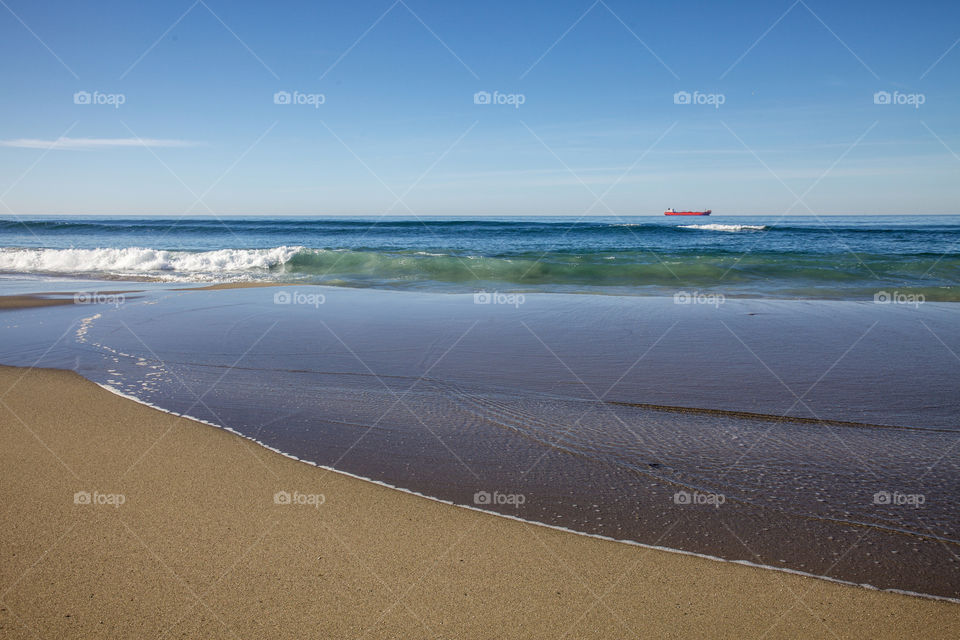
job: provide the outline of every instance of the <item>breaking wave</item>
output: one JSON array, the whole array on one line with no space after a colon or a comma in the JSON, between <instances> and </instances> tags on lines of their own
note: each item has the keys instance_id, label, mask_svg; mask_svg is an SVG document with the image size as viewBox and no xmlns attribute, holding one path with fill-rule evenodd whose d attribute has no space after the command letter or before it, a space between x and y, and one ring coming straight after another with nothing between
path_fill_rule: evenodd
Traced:
<instances>
[{"instance_id":1,"label":"breaking wave","mask_svg":"<svg viewBox=\"0 0 960 640\"><path fill-rule=\"evenodd\" d=\"M576 250L562 249L482 253L471 249L424 250L371 248L339 249L284 245L267 248L234 248L189 251L143 247L78 249L30 248L0 248L0 272L109 279L137 279L179 282L221 282L254 281L312 283L365 288L412 289L459 292L490 288L503 290L640 295L673 295L676 291L715 290L731 295L802 298L873 299L878 291L922 294L926 300L960 300L955 274L960 273L960 256L925 253L895 256L863 253L815 253L799 251L737 251L722 246L649 250L645 248ZM747 227L760 225L695 225L700 227Z\"/></svg>"},{"instance_id":2,"label":"breaking wave","mask_svg":"<svg viewBox=\"0 0 960 640\"><path fill-rule=\"evenodd\" d=\"M183 279L178 277L163 278L163 274L236 274L259 270L266 271L286 263L303 247L282 247L266 249L227 249L199 252L177 251L135 247L129 248L67 249L34 249L8 248L0 250L0 270L12 272L50 274L84 274L153 275L165 279Z\"/></svg>"}]
</instances>

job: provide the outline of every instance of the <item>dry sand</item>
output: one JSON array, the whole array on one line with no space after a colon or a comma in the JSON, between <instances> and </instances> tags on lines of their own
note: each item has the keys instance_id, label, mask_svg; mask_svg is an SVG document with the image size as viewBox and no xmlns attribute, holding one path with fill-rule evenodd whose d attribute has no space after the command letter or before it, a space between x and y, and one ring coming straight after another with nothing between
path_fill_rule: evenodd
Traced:
<instances>
[{"instance_id":1,"label":"dry sand","mask_svg":"<svg viewBox=\"0 0 960 640\"><path fill-rule=\"evenodd\" d=\"M846 586L815 579L593 539L446 505L293 461L225 431L175 417L120 398L70 372L0 367L0 470L3 523L0 529L0 638L138 637L489 638L753 637L960 638L960 605ZM274 504L277 491L324 495L322 506ZM75 492L90 491L93 501L125 501L122 505L75 504Z\"/></svg>"}]
</instances>

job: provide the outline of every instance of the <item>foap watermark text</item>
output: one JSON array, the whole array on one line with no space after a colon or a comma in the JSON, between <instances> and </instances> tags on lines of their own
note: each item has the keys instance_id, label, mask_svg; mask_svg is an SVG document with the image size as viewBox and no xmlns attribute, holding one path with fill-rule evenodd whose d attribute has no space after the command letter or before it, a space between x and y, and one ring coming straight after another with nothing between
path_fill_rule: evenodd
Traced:
<instances>
[{"instance_id":1,"label":"foap watermark text","mask_svg":"<svg viewBox=\"0 0 960 640\"><path fill-rule=\"evenodd\" d=\"M882 90L873 93L873 102L877 105L900 105L911 106L917 109L927 101L924 93L904 93L897 91L890 92Z\"/></svg>"},{"instance_id":2,"label":"foap watermark text","mask_svg":"<svg viewBox=\"0 0 960 640\"><path fill-rule=\"evenodd\" d=\"M125 494L103 493L96 491L91 492L80 490L73 495L73 501L75 505L113 506L114 508L118 508L126 502Z\"/></svg>"},{"instance_id":3,"label":"foap watermark text","mask_svg":"<svg viewBox=\"0 0 960 640\"><path fill-rule=\"evenodd\" d=\"M873 504L880 505L921 507L925 503L926 499L924 494L910 494L897 491L889 492L891 491L882 490L873 494Z\"/></svg>"},{"instance_id":4,"label":"foap watermark text","mask_svg":"<svg viewBox=\"0 0 960 640\"><path fill-rule=\"evenodd\" d=\"M493 292L481 291L473 294L474 304L495 305L508 305L516 308L525 303L525 296L522 294L502 293L495 291Z\"/></svg>"},{"instance_id":5,"label":"foap watermark text","mask_svg":"<svg viewBox=\"0 0 960 640\"><path fill-rule=\"evenodd\" d=\"M681 90L673 94L673 103L679 105L707 105L712 106L717 109L726 102L725 94L719 93L705 93L698 91L689 92Z\"/></svg>"},{"instance_id":6,"label":"foap watermark text","mask_svg":"<svg viewBox=\"0 0 960 640\"><path fill-rule=\"evenodd\" d=\"M685 291L675 292L673 299L675 304L703 304L718 307L725 302L725 296L720 293L707 293L696 291L691 292Z\"/></svg>"},{"instance_id":7,"label":"foap watermark text","mask_svg":"<svg viewBox=\"0 0 960 640\"><path fill-rule=\"evenodd\" d=\"M904 293L897 291L887 292L889 291L880 291L874 294L874 303L879 304L897 304L917 307L925 302L925 296L922 294Z\"/></svg>"},{"instance_id":8,"label":"foap watermark text","mask_svg":"<svg viewBox=\"0 0 960 640\"><path fill-rule=\"evenodd\" d=\"M489 492L487 491L477 491L473 497L473 504L480 506L501 505L520 506L526 503L526 496L523 494L502 493L498 491Z\"/></svg>"},{"instance_id":9,"label":"foap watermark text","mask_svg":"<svg viewBox=\"0 0 960 640\"><path fill-rule=\"evenodd\" d=\"M724 494L715 493L689 492L685 490L681 490L673 494L673 502L678 505L709 505L718 508L725 503L726 499Z\"/></svg>"},{"instance_id":10,"label":"foap watermark text","mask_svg":"<svg viewBox=\"0 0 960 640\"><path fill-rule=\"evenodd\" d=\"M312 306L316 308L325 303L325 295L318 293L304 293L296 291L287 291L283 290L275 293L273 298L274 304L283 305L303 305Z\"/></svg>"},{"instance_id":11,"label":"foap watermark text","mask_svg":"<svg viewBox=\"0 0 960 640\"><path fill-rule=\"evenodd\" d=\"M317 509L326 502L324 494L302 493L298 491L292 491L280 490L274 494L273 499L274 503L278 505L290 505L311 506Z\"/></svg>"},{"instance_id":12,"label":"foap watermark text","mask_svg":"<svg viewBox=\"0 0 960 640\"><path fill-rule=\"evenodd\" d=\"M73 94L73 103L79 105L100 105L113 106L116 110L127 101L124 93L106 93L98 91L89 92L81 89Z\"/></svg>"},{"instance_id":13,"label":"foap watermark text","mask_svg":"<svg viewBox=\"0 0 960 640\"><path fill-rule=\"evenodd\" d=\"M298 91L289 92L282 90L274 93L273 98L274 104L281 105L302 105L311 106L316 109L321 105L325 104L326 99L324 94L316 93L306 93Z\"/></svg>"},{"instance_id":14,"label":"foap watermark text","mask_svg":"<svg viewBox=\"0 0 960 640\"><path fill-rule=\"evenodd\" d=\"M481 105L507 105L512 106L517 109L526 102L525 95L520 93L502 93L498 91L489 92L487 91L478 91L473 96L474 104Z\"/></svg>"},{"instance_id":15,"label":"foap watermark text","mask_svg":"<svg viewBox=\"0 0 960 640\"><path fill-rule=\"evenodd\" d=\"M75 304L111 304L118 307L125 302L125 298L123 294L111 294L95 292L76 292L73 298Z\"/></svg>"}]
</instances>

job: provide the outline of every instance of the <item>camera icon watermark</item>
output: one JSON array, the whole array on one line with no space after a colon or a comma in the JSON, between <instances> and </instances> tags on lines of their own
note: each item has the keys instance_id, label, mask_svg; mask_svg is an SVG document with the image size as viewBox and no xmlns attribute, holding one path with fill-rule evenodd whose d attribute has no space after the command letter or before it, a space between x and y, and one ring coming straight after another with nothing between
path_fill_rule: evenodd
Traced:
<instances>
[{"instance_id":1,"label":"camera icon watermark","mask_svg":"<svg viewBox=\"0 0 960 640\"><path fill-rule=\"evenodd\" d=\"M903 506L912 506L917 509L926 502L925 494L909 494L897 491L892 492L884 490L873 493L873 504L878 505Z\"/></svg>"},{"instance_id":2,"label":"camera icon watermark","mask_svg":"<svg viewBox=\"0 0 960 640\"><path fill-rule=\"evenodd\" d=\"M917 309L920 304L926 303L924 294L903 293L898 291L887 292L889 291L879 291L874 294L874 304L895 304L912 306Z\"/></svg>"},{"instance_id":3,"label":"camera icon watermark","mask_svg":"<svg viewBox=\"0 0 960 640\"><path fill-rule=\"evenodd\" d=\"M518 507L526 503L526 496L522 494L502 493L498 491L489 492L485 491L478 491L473 496L473 503L479 506L502 505L506 505Z\"/></svg>"},{"instance_id":4,"label":"camera icon watermark","mask_svg":"<svg viewBox=\"0 0 960 640\"><path fill-rule=\"evenodd\" d=\"M725 94L719 93L705 93L698 91L689 92L684 90L673 93L673 103L679 105L709 105L717 109L726 102Z\"/></svg>"},{"instance_id":5,"label":"camera icon watermark","mask_svg":"<svg viewBox=\"0 0 960 640\"><path fill-rule=\"evenodd\" d=\"M112 106L117 109L126 102L126 98L125 94L119 93L105 93L98 91L89 92L81 89L73 94L73 103L79 105L105 105Z\"/></svg>"},{"instance_id":6,"label":"camera icon watermark","mask_svg":"<svg viewBox=\"0 0 960 640\"><path fill-rule=\"evenodd\" d=\"M73 297L74 304L111 304L118 307L125 302L125 298L123 294L107 294L96 292L76 292Z\"/></svg>"},{"instance_id":7,"label":"camera icon watermark","mask_svg":"<svg viewBox=\"0 0 960 640\"><path fill-rule=\"evenodd\" d=\"M689 505L709 505L718 508L726 502L726 498L724 494L718 493L703 493L695 491L691 492L684 490L680 490L673 494L672 500L675 504L684 506Z\"/></svg>"},{"instance_id":8,"label":"camera icon watermark","mask_svg":"<svg viewBox=\"0 0 960 640\"><path fill-rule=\"evenodd\" d=\"M890 92L883 90L873 93L873 102L877 105L903 105L912 106L917 109L926 102L926 96L922 93L904 93L897 91Z\"/></svg>"},{"instance_id":9,"label":"camera icon watermark","mask_svg":"<svg viewBox=\"0 0 960 640\"><path fill-rule=\"evenodd\" d=\"M477 105L509 105L517 109L526 102L526 98L524 94L518 93L512 93L508 94L495 91L491 93L487 91L479 91L473 94L473 102Z\"/></svg>"},{"instance_id":10,"label":"camera icon watermark","mask_svg":"<svg viewBox=\"0 0 960 640\"><path fill-rule=\"evenodd\" d=\"M90 492L81 490L73 494L73 501L75 505L112 506L117 509L126 502L125 494L103 493L96 491Z\"/></svg>"},{"instance_id":11,"label":"camera icon watermark","mask_svg":"<svg viewBox=\"0 0 960 640\"><path fill-rule=\"evenodd\" d=\"M273 98L274 104L281 105L305 105L312 106L317 110L321 104L325 104L326 99L324 94L314 93L304 93L297 91L290 92L282 90L274 93Z\"/></svg>"},{"instance_id":12,"label":"camera icon watermark","mask_svg":"<svg viewBox=\"0 0 960 640\"><path fill-rule=\"evenodd\" d=\"M704 293L697 291L690 292L684 291L679 291L674 294L673 298L674 304L683 304L687 305L694 304L698 304L711 305L717 308L722 304L724 304L726 299L723 293Z\"/></svg>"},{"instance_id":13,"label":"camera icon watermark","mask_svg":"<svg viewBox=\"0 0 960 640\"><path fill-rule=\"evenodd\" d=\"M516 308L525 303L525 297L523 294L501 293L497 291L489 292L483 291L473 293L473 300L474 304L491 305L510 305Z\"/></svg>"},{"instance_id":14,"label":"camera icon watermark","mask_svg":"<svg viewBox=\"0 0 960 640\"><path fill-rule=\"evenodd\" d=\"M285 490L280 490L273 495L273 503L279 505L288 505L311 506L317 509L325 503L325 494L300 493L298 490L290 492Z\"/></svg>"},{"instance_id":15,"label":"camera icon watermark","mask_svg":"<svg viewBox=\"0 0 960 640\"><path fill-rule=\"evenodd\" d=\"M273 300L274 304L281 305L307 305L316 308L325 303L326 299L324 294L314 293L307 294L302 292L281 290L274 293Z\"/></svg>"}]
</instances>

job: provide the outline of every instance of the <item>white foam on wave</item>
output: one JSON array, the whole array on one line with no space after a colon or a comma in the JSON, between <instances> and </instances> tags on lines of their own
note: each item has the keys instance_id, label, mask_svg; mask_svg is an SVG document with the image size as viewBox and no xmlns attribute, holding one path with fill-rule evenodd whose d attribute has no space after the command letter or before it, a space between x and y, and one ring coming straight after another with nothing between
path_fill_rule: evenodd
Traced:
<instances>
[{"instance_id":1,"label":"white foam on wave","mask_svg":"<svg viewBox=\"0 0 960 640\"><path fill-rule=\"evenodd\" d=\"M163 250L147 248L50 249L0 248L0 270L27 273L71 274L76 273L110 273L124 275L203 274L236 273L269 269L284 264L303 248L283 246L267 249L225 249L196 252ZM172 276L167 279L178 279Z\"/></svg>"},{"instance_id":2,"label":"white foam on wave","mask_svg":"<svg viewBox=\"0 0 960 640\"><path fill-rule=\"evenodd\" d=\"M730 224L702 224L680 225L679 228L730 232L749 231L761 231L767 228L765 225L752 225Z\"/></svg>"}]
</instances>

